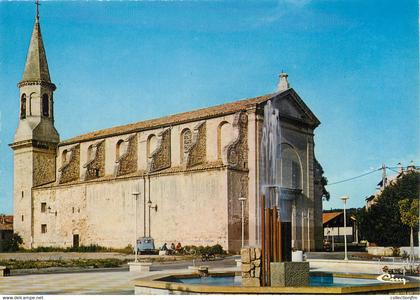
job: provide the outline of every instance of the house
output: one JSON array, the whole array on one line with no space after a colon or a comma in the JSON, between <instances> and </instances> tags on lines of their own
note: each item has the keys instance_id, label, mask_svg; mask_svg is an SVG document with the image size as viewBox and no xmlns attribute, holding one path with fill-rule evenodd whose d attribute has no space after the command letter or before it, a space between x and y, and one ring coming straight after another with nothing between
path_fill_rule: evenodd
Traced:
<instances>
[{"instance_id":1,"label":"house","mask_svg":"<svg viewBox=\"0 0 420 300\"><path fill-rule=\"evenodd\" d=\"M365 199L366 204L365 207L367 211L372 205L377 204L378 198L382 193L385 187L395 184L402 176L410 172L419 172L418 168L415 166L413 161L411 161L410 166L409 164L406 168L402 167L401 163L398 163L397 172L398 173L394 176L387 176L386 171L387 168L384 164L382 168L383 169L383 173L381 181L377 184L378 190L373 194L369 196Z\"/></svg>"},{"instance_id":2,"label":"house","mask_svg":"<svg viewBox=\"0 0 420 300\"><path fill-rule=\"evenodd\" d=\"M9 215L0 215L0 251L5 251L5 247L6 245L11 239L13 235L13 216Z\"/></svg>"},{"instance_id":3,"label":"house","mask_svg":"<svg viewBox=\"0 0 420 300\"><path fill-rule=\"evenodd\" d=\"M349 214L346 215L347 222L346 223L346 228L344 228L344 211L336 211L334 212L324 212L322 217L324 234L324 241L332 242L334 240L335 243L344 243L344 235L348 236L347 237L347 242L350 243L354 242L358 244L358 230L357 226L356 219L353 215Z\"/></svg>"}]
</instances>

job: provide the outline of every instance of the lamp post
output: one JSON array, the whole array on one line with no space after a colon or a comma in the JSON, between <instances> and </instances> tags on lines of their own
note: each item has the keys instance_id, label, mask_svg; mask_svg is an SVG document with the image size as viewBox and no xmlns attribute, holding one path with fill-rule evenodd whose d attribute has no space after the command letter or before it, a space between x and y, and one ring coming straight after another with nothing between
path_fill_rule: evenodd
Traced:
<instances>
[{"instance_id":1,"label":"lamp post","mask_svg":"<svg viewBox=\"0 0 420 300\"><path fill-rule=\"evenodd\" d=\"M148 237L151 237L151 222L150 218L151 214L151 209L155 209L156 212L157 210L157 205L152 206L152 203L150 199L149 200L147 203L148 205Z\"/></svg>"},{"instance_id":2,"label":"lamp post","mask_svg":"<svg viewBox=\"0 0 420 300\"><path fill-rule=\"evenodd\" d=\"M138 262L137 252L137 205L138 195L141 194L137 191L136 191L131 194L135 196L135 228L134 232L135 236L134 245L135 258L135 262Z\"/></svg>"},{"instance_id":3,"label":"lamp post","mask_svg":"<svg viewBox=\"0 0 420 300\"><path fill-rule=\"evenodd\" d=\"M302 247L302 251L305 251L305 241L304 234L305 228L304 224L305 218L305 214L304 209L302 209L301 214L301 233Z\"/></svg>"},{"instance_id":4,"label":"lamp post","mask_svg":"<svg viewBox=\"0 0 420 300\"><path fill-rule=\"evenodd\" d=\"M311 247L310 232L310 211L308 206L307 213L307 248L308 246L307 251L309 252L311 251Z\"/></svg>"},{"instance_id":5,"label":"lamp post","mask_svg":"<svg viewBox=\"0 0 420 300\"><path fill-rule=\"evenodd\" d=\"M238 199L241 203L241 248L244 248L244 203L246 200L246 198L242 197L241 197Z\"/></svg>"},{"instance_id":6,"label":"lamp post","mask_svg":"<svg viewBox=\"0 0 420 300\"><path fill-rule=\"evenodd\" d=\"M345 252L345 256L344 260L348 261L347 252L347 240L346 223L346 203L349 198L348 196L342 196L340 199L343 201L344 205L344 234Z\"/></svg>"}]
</instances>

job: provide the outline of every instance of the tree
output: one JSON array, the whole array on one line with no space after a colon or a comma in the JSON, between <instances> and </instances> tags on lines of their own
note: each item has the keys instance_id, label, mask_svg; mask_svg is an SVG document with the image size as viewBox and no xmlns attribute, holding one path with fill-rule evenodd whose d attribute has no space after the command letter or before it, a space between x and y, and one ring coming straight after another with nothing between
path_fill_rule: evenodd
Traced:
<instances>
[{"instance_id":1,"label":"tree","mask_svg":"<svg viewBox=\"0 0 420 300\"><path fill-rule=\"evenodd\" d=\"M395 182L385 187L381 194L377 198L376 204L370 207L369 211L363 210L358 213L357 217L362 238L381 246L391 246L395 247L409 244L410 228L402 222L399 207L399 201L405 199L419 199L419 194L418 183L420 179L420 174L413 171L403 175Z\"/></svg>"},{"instance_id":2,"label":"tree","mask_svg":"<svg viewBox=\"0 0 420 300\"><path fill-rule=\"evenodd\" d=\"M414 260L414 247L413 228L417 227L419 223L419 199L404 199L399 201L399 210L401 218L401 222L405 225L410 226L410 261L413 262Z\"/></svg>"},{"instance_id":3,"label":"tree","mask_svg":"<svg viewBox=\"0 0 420 300\"><path fill-rule=\"evenodd\" d=\"M5 247L4 247L6 251L11 252L13 252L19 250L20 245L24 242L23 241L19 234L15 233L13 233L12 237L6 242Z\"/></svg>"},{"instance_id":4,"label":"tree","mask_svg":"<svg viewBox=\"0 0 420 300\"><path fill-rule=\"evenodd\" d=\"M323 199L326 199L324 200L329 201L330 199L330 195L329 191L327 191L325 187L328 185L328 179L324 176L322 176L321 181L322 189Z\"/></svg>"}]
</instances>

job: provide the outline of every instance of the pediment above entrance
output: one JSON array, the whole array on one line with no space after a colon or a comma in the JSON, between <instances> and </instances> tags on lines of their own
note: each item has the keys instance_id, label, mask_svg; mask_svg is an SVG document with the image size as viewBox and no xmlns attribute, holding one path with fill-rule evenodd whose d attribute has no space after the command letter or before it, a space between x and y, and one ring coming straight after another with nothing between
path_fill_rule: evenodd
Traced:
<instances>
[{"instance_id":1,"label":"pediment above entrance","mask_svg":"<svg viewBox=\"0 0 420 300\"><path fill-rule=\"evenodd\" d=\"M299 96L293 89L289 89L272 97L272 101L274 101L274 106L279 109L280 117L286 118L304 123L308 125L313 128L317 127L321 123L318 119Z\"/></svg>"}]
</instances>

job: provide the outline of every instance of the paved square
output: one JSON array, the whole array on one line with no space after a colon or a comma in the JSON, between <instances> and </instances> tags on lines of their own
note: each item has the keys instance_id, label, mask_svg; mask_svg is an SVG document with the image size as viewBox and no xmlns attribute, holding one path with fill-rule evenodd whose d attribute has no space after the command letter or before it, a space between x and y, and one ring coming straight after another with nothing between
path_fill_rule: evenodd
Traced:
<instances>
[{"instance_id":1,"label":"paved square","mask_svg":"<svg viewBox=\"0 0 420 300\"><path fill-rule=\"evenodd\" d=\"M110 272L94 272L78 273L56 274L47 274L25 275L5 277L0 277L0 295L31 294L134 294L134 283L131 281L148 274L131 273L127 271L112 271Z\"/></svg>"}]
</instances>

